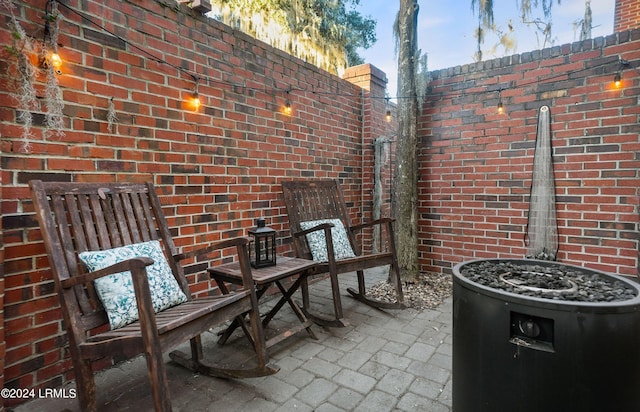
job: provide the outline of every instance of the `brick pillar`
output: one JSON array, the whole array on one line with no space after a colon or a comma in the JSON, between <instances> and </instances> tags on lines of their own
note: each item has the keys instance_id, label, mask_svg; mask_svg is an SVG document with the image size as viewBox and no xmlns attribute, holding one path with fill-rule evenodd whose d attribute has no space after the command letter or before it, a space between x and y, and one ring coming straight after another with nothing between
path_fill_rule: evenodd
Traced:
<instances>
[{"instance_id":1,"label":"brick pillar","mask_svg":"<svg viewBox=\"0 0 640 412\"><path fill-rule=\"evenodd\" d=\"M397 125L396 116L392 116L392 121L387 123L386 116L387 109L395 115L395 105L386 100L386 91L387 79L385 73L371 64L365 64L351 67L346 70L342 78L362 88L363 92L362 153L362 183L361 190L362 198L361 221L370 221L374 218L373 201L375 182L375 169L374 144L378 138L386 137L389 141L394 140L397 133ZM383 205L388 206L381 209L381 217L389 217L390 213L388 209L390 192L389 179L390 163L386 163L384 173ZM378 237L372 232L363 234L362 243L366 249L371 248L373 243L373 239Z\"/></svg>"},{"instance_id":2,"label":"brick pillar","mask_svg":"<svg viewBox=\"0 0 640 412\"><path fill-rule=\"evenodd\" d=\"M640 28L640 0L616 0L615 8L614 27L614 32L619 32L633 29Z\"/></svg>"},{"instance_id":3,"label":"brick pillar","mask_svg":"<svg viewBox=\"0 0 640 412\"><path fill-rule=\"evenodd\" d=\"M350 67L346 69L342 77L346 80L368 91L375 96L380 96L384 97L387 83L386 74L381 70L370 64L363 64L356 66Z\"/></svg>"}]
</instances>

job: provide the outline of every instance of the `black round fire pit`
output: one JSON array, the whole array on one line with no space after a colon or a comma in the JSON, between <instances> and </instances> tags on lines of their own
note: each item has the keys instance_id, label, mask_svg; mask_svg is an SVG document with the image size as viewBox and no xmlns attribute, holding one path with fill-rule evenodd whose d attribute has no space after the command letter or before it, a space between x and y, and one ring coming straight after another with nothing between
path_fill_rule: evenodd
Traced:
<instances>
[{"instance_id":1,"label":"black round fire pit","mask_svg":"<svg viewBox=\"0 0 640 412\"><path fill-rule=\"evenodd\" d=\"M453 412L596 411L640 411L640 285L622 277L575 266L546 261L489 259L461 263L454 267L453 299Z\"/></svg>"}]
</instances>

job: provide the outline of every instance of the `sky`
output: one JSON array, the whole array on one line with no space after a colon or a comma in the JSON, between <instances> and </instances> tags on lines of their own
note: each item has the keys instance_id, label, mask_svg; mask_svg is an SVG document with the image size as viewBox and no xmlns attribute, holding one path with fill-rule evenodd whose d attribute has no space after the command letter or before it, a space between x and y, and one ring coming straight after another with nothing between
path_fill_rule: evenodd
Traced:
<instances>
[{"instance_id":1,"label":"sky","mask_svg":"<svg viewBox=\"0 0 640 412\"><path fill-rule=\"evenodd\" d=\"M477 15L471 10L471 0L419 0L420 9L418 16L418 48L428 55L428 70L435 70L472 63L477 44L474 34L474 29L477 25ZM370 63L386 73L388 81L388 94L392 97L396 95L397 75L397 58L392 28L395 17L399 9L399 0L361 0L356 9L363 15L377 20L377 41L373 47L359 51L366 63ZM497 26L506 30L509 20L515 25L517 51L505 53L499 48L497 54L491 54L491 50L498 38L494 36L487 36L483 47L484 61L513 54L518 54L551 46L542 47L542 40L538 41L534 30L519 23L519 11L518 4L523 0L494 0L494 20ZM583 18L585 9L585 0L561 0L560 4L553 0L552 11L552 29L553 47L579 40L579 31L574 30L574 22ZM592 38L613 34L615 0L591 0L592 20ZM535 15L543 18L541 8Z\"/></svg>"}]
</instances>

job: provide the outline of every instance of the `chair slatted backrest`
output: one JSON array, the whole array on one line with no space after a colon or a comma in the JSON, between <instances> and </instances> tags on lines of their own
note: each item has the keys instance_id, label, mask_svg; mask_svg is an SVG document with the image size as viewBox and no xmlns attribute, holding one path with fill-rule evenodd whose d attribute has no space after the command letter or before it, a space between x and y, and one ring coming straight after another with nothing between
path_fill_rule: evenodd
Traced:
<instances>
[{"instance_id":1,"label":"chair slatted backrest","mask_svg":"<svg viewBox=\"0 0 640 412\"><path fill-rule=\"evenodd\" d=\"M347 230L351 226L351 223L341 189L338 180L329 179L325 180L305 180L283 181L282 184L284 199L289 219L291 234L302 231L301 222L325 219L340 219ZM311 259L312 256L305 238L303 237L296 239L294 236L293 242L298 257ZM356 246L355 240L351 232L347 231L353 251L359 250Z\"/></svg>"},{"instance_id":2,"label":"chair slatted backrest","mask_svg":"<svg viewBox=\"0 0 640 412\"><path fill-rule=\"evenodd\" d=\"M176 250L163 216L159 200L151 184L121 183L70 183L31 181L34 205L43 230L43 238L58 291L63 290L64 300L65 321L71 322L85 332L109 323L92 283L77 285L72 289L62 290L60 282L83 273L84 269L77 255L84 251L103 250L151 240L160 240L167 251L167 259L185 293L190 296L182 270L172 258ZM79 334L75 340L85 340Z\"/></svg>"}]
</instances>

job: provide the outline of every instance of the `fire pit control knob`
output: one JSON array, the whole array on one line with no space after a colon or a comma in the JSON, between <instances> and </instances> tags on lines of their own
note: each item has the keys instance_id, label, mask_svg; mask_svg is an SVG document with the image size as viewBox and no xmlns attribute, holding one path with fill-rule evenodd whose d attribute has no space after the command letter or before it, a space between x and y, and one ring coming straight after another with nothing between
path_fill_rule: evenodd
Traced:
<instances>
[{"instance_id":1,"label":"fire pit control knob","mask_svg":"<svg viewBox=\"0 0 640 412\"><path fill-rule=\"evenodd\" d=\"M522 333L526 336L530 338L537 338L540 334L541 330L538 324L529 318L528 320L519 322L519 328Z\"/></svg>"}]
</instances>

